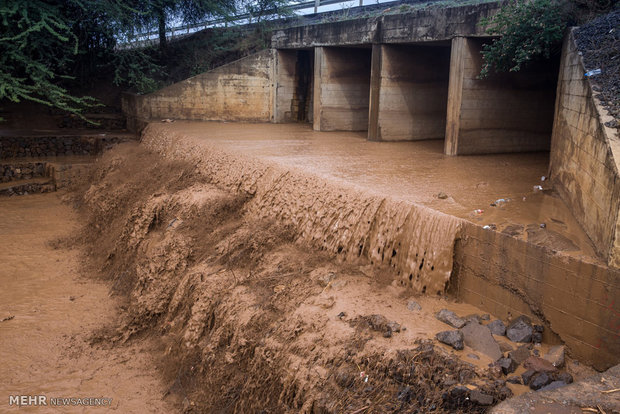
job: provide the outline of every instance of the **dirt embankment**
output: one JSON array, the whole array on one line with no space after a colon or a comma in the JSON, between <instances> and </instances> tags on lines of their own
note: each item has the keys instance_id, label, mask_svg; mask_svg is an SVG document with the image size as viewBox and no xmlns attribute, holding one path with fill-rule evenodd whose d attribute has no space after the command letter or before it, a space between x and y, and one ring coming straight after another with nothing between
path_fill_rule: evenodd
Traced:
<instances>
[{"instance_id":1,"label":"dirt embankment","mask_svg":"<svg viewBox=\"0 0 620 414\"><path fill-rule=\"evenodd\" d=\"M469 399L469 391L475 388L499 401L512 394L505 381L494 378L484 355L473 355L471 364L461 361L448 348L430 339L446 327L433 316L438 309L448 306L462 314L475 313L477 308L440 298L416 297L421 309L408 306L409 293L365 258L339 263L332 255L310 249L303 241L295 240L292 229L256 214L247 197L222 191L199 175L193 165L164 160L133 144L124 144L104 155L93 173L92 185L77 198L88 222L81 238L89 247L95 266L113 282L113 291L124 299L122 322L98 333L104 344L131 341L140 336L155 336L164 343L163 367L169 394L178 396L185 412L459 412L483 412L488 408Z\"/></svg>"}]
</instances>

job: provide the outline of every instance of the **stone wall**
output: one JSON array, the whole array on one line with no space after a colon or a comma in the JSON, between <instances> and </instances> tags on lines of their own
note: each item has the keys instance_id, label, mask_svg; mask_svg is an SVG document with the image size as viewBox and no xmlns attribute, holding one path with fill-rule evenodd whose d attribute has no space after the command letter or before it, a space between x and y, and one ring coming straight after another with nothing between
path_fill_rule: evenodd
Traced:
<instances>
[{"instance_id":1,"label":"stone wall","mask_svg":"<svg viewBox=\"0 0 620 414\"><path fill-rule=\"evenodd\" d=\"M453 155L538 151L549 149L553 120L553 112L558 69L555 61L532 64L515 73L494 74L483 80L478 79L482 65L481 48L486 39L458 37L452 40L452 49L447 117L446 142L446 154Z\"/></svg>"},{"instance_id":2,"label":"stone wall","mask_svg":"<svg viewBox=\"0 0 620 414\"><path fill-rule=\"evenodd\" d=\"M589 81L584 77L585 69L574 42L572 31L565 40L560 75L551 150L550 173L554 185L592 241L598 253L616 267L620 267L620 246L618 246L618 213L620 206L620 184L617 161L620 155L615 131L604 126L605 116L597 106Z\"/></svg>"},{"instance_id":3,"label":"stone wall","mask_svg":"<svg viewBox=\"0 0 620 414\"><path fill-rule=\"evenodd\" d=\"M23 163L19 162L14 163L0 164L0 182L6 182L36 178L45 176L46 170L46 163L42 162L27 162Z\"/></svg>"},{"instance_id":4,"label":"stone wall","mask_svg":"<svg viewBox=\"0 0 620 414\"><path fill-rule=\"evenodd\" d=\"M272 83L273 79L273 59L271 50L266 50L174 84L148 95L136 95L124 94L122 101L123 111L126 115L128 128L133 131L139 130L150 120L159 120L167 118L187 120L214 120L223 121L227 120L261 122L268 122L272 119L273 93Z\"/></svg>"},{"instance_id":5,"label":"stone wall","mask_svg":"<svg viewBox=\"0 0 620 414\"><path fill-rule=\"evenodd\" d=\"M118 143L131 139L131 136L109 136L105 137L101 136L10 136L0 138L0 159L7 158L34 157L66 156L75 155L95 155L108 148Z\"/></svg>"}]
</instances>

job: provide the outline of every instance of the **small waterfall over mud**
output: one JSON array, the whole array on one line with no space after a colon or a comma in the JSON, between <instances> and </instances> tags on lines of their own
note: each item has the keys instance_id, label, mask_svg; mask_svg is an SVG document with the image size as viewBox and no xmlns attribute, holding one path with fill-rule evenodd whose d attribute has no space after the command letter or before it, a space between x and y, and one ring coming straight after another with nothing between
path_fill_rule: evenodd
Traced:
<instances>
[{"instance_id":1,"label":"small waterfall over mud","mask_svg":"<svg viewBox=\"0 0 620 414\"><path fill-rule=\"evenodd\" d=\"M372 264L390 266L399 277L401 286L409 285L416 293L442 293L452 271L454 245L462 225L462 220L419 205L377 196L340 182L328 181L318 176L239 154L225 151L209 143L201 142L158 124L150 124L143 132L142 143L148 148L169 159L183 160L195 165L197 170L209 181L226 189L251 195L252 199L247 205L248 212L256 217L276 219L287 225L291 225L299 240L309 243L316 248L341 255L349 260L361 256L370 259Z\"/></svg>"}]
</instances>

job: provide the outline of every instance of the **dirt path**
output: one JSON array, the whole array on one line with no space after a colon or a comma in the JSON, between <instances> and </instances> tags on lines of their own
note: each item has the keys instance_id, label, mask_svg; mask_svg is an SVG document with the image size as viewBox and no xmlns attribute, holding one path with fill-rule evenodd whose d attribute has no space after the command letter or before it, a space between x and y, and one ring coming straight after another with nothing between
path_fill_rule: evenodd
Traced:
<instances>
[{"instance_id":1,"label":"dirt path","mask_svg":"<svg viewBox=\"0 0 620 414\"><path fill-rule=\"evenodd\" d=\"M128 346L120 346L108 349L90 345L90 339L94 331L109 324L116 317L115 302L109 295L107 285L84 277L81 272L79 251L53 247L50 242L67 235L77 226L77 219L72 209L61 202L61 195L57 193L0 199L0 321L0 398L0 413L19 409L9 404L11 395L45 395L48 402L55 397L101 397L112 398L110 409L125 413L176 412L173 406L161 398L165 391L156 370L156 364L150 351L156 346L148 341ZM89 412L92 408L80 406L52 408L54 407L34 407L29 412Z\"/></svg>"}]
</instances>

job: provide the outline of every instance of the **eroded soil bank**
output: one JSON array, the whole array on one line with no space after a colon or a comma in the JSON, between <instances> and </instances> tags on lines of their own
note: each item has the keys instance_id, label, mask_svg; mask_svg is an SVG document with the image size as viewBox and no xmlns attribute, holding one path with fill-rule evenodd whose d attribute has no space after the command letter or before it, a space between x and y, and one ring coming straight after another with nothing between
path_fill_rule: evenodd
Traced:
<instances>
[{"instance_id":1,"label":"eroded soil bank","mask_svg":"<svg viewBox=\"0 0 620 414\"><path fill-rule=\"evenodd\" d=\"M47 397L84 398L112 398L110 408L123 413L170 412L174 407L161 399L165 388L156 369L157 364L150 351L157 351L157 342L145 340L112 348L97 341L98 332L116 321L118 313L115 299L109 297L109 285L92 278L93 273L87 271L80 246L69 247L64 240L80 229L78 217L74 209L62 201L61 192L19 197L0 197L0 313L0 412L24 411L31 412L89 412L81 406L49 407L19 407L9 405L9 395L43 395Z\"/></svg>"},{"instance_id":2,"label":"eroded soil bank","mask_svg":"<svg viewBox=\"0 0 620 414\"><path fill-rule=\"evenodd\" d=\"M135 144L124 144L105 154L96 165L89 185L72 197L83 215L84 228L71 238L71 244L85 246L94 269L112 283L112 293L121 299L120 318L96 330L97 345L114 349L140 343L145 338L155 338L162 343L161 371L165 385L162 395L177 399L183 412L331 412L480 412L514 394L525 392L527 387L509 382L488 354L466 344L459 352L434 339L437 333L451 328L435 316L444 307L471 320L494 320L469 304L457 303L445 297L413 296L410 290L395 282L388 269L362 257L344 262L330 254L312 249L290 228L259 214L250 204L251 196L227 192L213 185L189 163L164 159ZM505 351L518 347L499 335L495 339ZM543 355L548 347L530 344L531 353ZM577 380L581 373L573 369L572 374Z\"/></svg>"}]
</instances>

